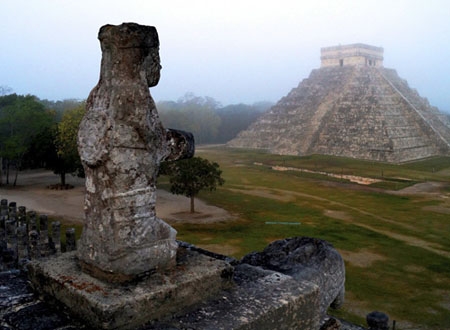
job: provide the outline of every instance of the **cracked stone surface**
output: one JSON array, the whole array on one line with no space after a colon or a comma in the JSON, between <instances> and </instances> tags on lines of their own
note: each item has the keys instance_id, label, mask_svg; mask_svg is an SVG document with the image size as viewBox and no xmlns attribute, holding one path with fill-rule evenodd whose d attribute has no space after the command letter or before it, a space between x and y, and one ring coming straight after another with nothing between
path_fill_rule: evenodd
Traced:
<instances>
[{"instance_id":1,"label":"cracked stone surface","mask_svg":"<svg viewBox=\"0 0 450 330\"><path fill-rule=\"evenodd\" d=\"M77 254L84 270L94 276L114 282L122 282L151 270L174 266L177 247L175 230L155 215L156 189L155 185L160 163L166 159L174 160L192 156L194 152L194 142L191 134L174 130L165 130L161 123L148 87L156 86L160 77L159 41L156 27L125 23L117 26L105 25L100 29L98 37L101 43L102 57L99 82L89 95L86 106L86 113L80 125L78 137L78 148L86 174L85 223Z\"/></svg>"}]
</instances>

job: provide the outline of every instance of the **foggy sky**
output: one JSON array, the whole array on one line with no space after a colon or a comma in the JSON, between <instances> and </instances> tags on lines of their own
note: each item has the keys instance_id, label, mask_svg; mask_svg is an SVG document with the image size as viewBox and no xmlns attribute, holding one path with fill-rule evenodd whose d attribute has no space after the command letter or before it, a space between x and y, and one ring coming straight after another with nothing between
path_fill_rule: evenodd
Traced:
<instances>
[{"instance_id":1,"label":"foggy sky","mask_svg":"<svg viewBox=\"0 0 450 330\"><path fill-rule=\"evenodd\" d=\"M155 100L176 100L188 92L201 96L213 97L224 105L238 103L251 103L264 100L276 102L309 75L312 69L320 68L320 48L340 44L363 43L384 47L384 67L392 68L433 105L450 113L450 0L381 0L376 1L356 0L303 1L297 0L258 1L236 0L219 1L205 0L120 0L0 0L0 86L10 86L17 94L33 94L42 99L59 100L70 98L85 99L98 80L101 54L97 33L102 25L129 22L155 26L159 34L161 46L160 51L163 69L160 84L150 90Z\"/></svg>"}]
</instances>

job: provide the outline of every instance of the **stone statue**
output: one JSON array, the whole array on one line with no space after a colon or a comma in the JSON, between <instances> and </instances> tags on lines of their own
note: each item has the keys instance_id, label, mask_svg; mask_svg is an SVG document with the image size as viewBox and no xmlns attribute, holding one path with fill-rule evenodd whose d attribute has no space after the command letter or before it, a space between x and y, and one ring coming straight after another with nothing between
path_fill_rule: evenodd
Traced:
<instances>
[{"instance_id":1,"label":"stone statue","mask_svg":"<svg viewBox=\"0 0 450 330\"><path fill-rule=\"evenodd\" d=\"M86 113L80 125L78 136L78 149L86 173L85 224L78 248L78 257L83 270L97 277L116 282L127 281L143 273L161 268L169 267L174 264L177 248L176 231L155 215L156 179L161 161L192 157L194 153L194 143L192 134L174 130L166 130L162 125L148 88L158 84L160 77L159 39L155 27L126 23L117 26L105 25L100 29L99 36L102 52L100 79L96 87L91 92L86 103Z\"/></svg>"}]
</instances>

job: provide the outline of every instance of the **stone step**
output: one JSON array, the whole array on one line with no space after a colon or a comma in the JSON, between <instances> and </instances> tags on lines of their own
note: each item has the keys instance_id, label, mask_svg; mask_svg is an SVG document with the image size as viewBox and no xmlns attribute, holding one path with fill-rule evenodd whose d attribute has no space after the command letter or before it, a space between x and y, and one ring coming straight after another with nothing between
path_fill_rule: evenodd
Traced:
<instances>
[{"instance_id":1,"label":"stone step","mask_svg":"<svg viewBox=\"0 0 450 330\"><path fill-rule=\"evenodd\" d=\"M191 307L214 296L221 290L230 286L232 279L232 268L227 262L209 257L183 248L178 249L177 264L175 268L150 274L138 281L122 284L106 282L93 277L82 271L75 252L62 254L58 257L41 261L32 261L28 266L29 276L33 289L46 299L57 301L63 304L87 323L99 329L134 329L146 323Z\"/></svg>"},{"instance_id":2,"label":"stone step","mask_svg":"<svg viewBox=\"0 0 450 330\"><path fill-rule=\"evenodd\" d=\"M304 80L284 97L267 113L245 131L229 142L227 146L236 147L265 149L273 153L296 155L301 155L317 153L397 163L450 153L450 127L446 126L438 116L439 112L431 107L426 99L422 98L401 79L394 70L371 67L352 67L329 67L313 70L308 78ZM402 151L415 149L415 153Z\"/></svg>"}]
</instances>

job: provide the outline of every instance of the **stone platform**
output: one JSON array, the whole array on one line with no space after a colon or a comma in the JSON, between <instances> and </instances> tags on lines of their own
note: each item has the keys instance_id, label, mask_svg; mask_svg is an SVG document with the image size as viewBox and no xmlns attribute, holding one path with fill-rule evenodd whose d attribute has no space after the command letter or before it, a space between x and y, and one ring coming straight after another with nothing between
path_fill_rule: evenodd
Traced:
<instances>
[{"instance_id":1,"label":"stone platform","mask_svg":"<svg viewBox=\"0 0 450 330\"><path fill-rule=\"evenodd\" d=\"M0 272L0 311L1 329L18 330L31 330L42 329L65 330L82 330L91 329L87 324L75 316L69 309L65 308L60 304L56 305L51 303L51 301L42 301L37 298L27 284L29 282L25 273L18 270ZM165 322L151 323L138 328L135 330L172 330L183 329L183 327L177 327L173 324L177 321L180 325L182 321L190 318L191 322L195 322L196 316L205 309L200 308L191 314L187 313L180 317ZM341 324L340 330L366 330L367 328L348 323L344 320L339 320ZM250 308L262 311L261 304L255 302ZM216 300L225 301L227 300L220 295ZM239 277L239 266L235 273L235 277ZM282 329L282 324L279 324L277 329ZM207 318L206 313L203 318ZM232 292L228 290L224 292ZM335 330L339 328L332 328Z\"/></svg>"},{"instance_id":2,"label":"stone platform","mask_svg":"<svg viewBox=\"0 0 450 330\"><path fill-rule=\"evenodd\" d=\"M168 317L158 322L153 323L149 330L180 330L184 329L207 330L279 330L286 329L306 330L319 329L321 321L319 310L320 302L319 287L308 281L298 281L290 276L280 273L245 264L240 264L235 266L234 277L235 286L228 290L224 290L213 299L204 302L195 309L182 315Z\"/></svg>"},{"instance_id":3,"label":"stone platform","mask_svg":"<svg viewBox=\"0 0 450 330\"><path fill-rule=\"evenodd\" d=\"M75 253L65 253L58 257L44 261L32 261L28 267L29 277L33 289L41 295L61 302L84 321L96 328L107 329L135 329L140 326L151 321L160 319L167 315L187 310L198 303L206 301L223 289L231 285L233 273L233 269L230 264L225 261L216 259L185 248L180 247L178 251L177 264L175 268L164 272L156 272L133 283L123 284L114 284L101 281L82 272L77 259Z\"/></svg>"},{"instance_id":4,"label":"stone platform","mask_svg":"<svg viewBox=\"0 0 450 330\"><path fill-rule=\"evenodd\" d=\"M309 281L302 281L282 273L247 264L240 263L233 259L206 251L180 241L176 268L162 273L154 273L134 283L122 284L105 283L82 272L75 253L67 253L52 259L38 262L33 260L28 266L28 274L32 287L47 301L59 301L84 322L97 329L131 329L172 330L176 329L217 330L260 330L293 329L302 330L319 329L321 321L319 286Z\"/></svg>"}]
</instances>

